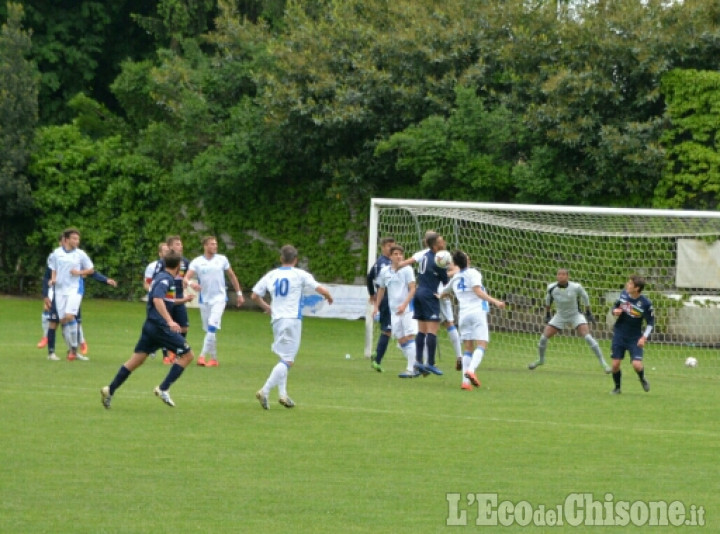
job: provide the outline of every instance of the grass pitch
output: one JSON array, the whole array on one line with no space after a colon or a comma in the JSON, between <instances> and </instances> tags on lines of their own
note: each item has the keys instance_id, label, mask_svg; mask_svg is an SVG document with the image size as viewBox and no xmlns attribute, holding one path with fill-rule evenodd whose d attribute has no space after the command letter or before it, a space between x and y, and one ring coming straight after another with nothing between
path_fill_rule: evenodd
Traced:
<instances>
[{"instance_id":1,"label":"grass pitch","mask_svg":"<svg viewBox=\"0 0 720 534\"><path fill-rule=\"evenodd\" d=\"M563 510L576 491L620 513L624 501L640 515L645 502L680 502L689 521L702 519L708 532L720 532L720 484L717 479L720 392L717 378L680 367L674 374L648 371L652 391L645 394L626 361L622 396L609 396L612 385L579 339L578 359L529 372L525 366L535 355L508 351L501 335L495 335L478 375L483 387L471 392L460 391L460 377L447 355L440 363L446 376L402 381L396 375L405 367L399 351L391 347L381 375L362 356L363 322L306 319L301 350L289 377L289 393L298 406L290 411L279 405L273 390L269 412L262 410L254 396L276 361L270 351L271 333L268 316L254 312L226 312L218 339L221 367L208 369L191 366L170 391L177 406L169 409L151 393L169 369L157 358L138 369L115 395L111 411L102 409L99 392L133 351L144 316L144 304L88 300L82 306L91 362L51 362L34 346L40 336L40 301L0 297L0 532L140 533L145 532L230 532L295 533L468 531L477 529L479 494L493 494L515 508L508 526L484 526L487 532L513 532L527 522L524 510ZM562 525L550 527L531 517L527 530L538 532L626 532L640 529L633 526L591 526L586 522L609 519L585 513L582 503ZM191 310L190 343L198 354L203 342L198 310ZM444 355L451 353L445 335L439 336ZM672 526L654 526L650 532L675 531ZM576 528L568 524L579 517L584 522ZM58 355L65 354L62 340L58 339Z\"/></svg>"}]
</instances>

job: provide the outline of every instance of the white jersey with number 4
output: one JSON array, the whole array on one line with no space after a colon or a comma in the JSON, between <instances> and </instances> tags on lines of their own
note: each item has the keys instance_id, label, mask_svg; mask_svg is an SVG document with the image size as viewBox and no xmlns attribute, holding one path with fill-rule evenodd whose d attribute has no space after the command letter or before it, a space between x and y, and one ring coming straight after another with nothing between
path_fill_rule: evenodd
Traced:
<instances>
[{"instance_id":1,"label":"white jersey with number 4","mask_svg":"<svg viewBox=\"0 0 720 534\"><path fill-rule=\"evenodd\" d=\"M474 268L467 268L456 273L450 281L444 292L447 293L451 290L455 293L459 306L461 315L472 313L476 311L489 311L489 303L477 295L474 290L474 287L480 287L484 292L485 289L483 285L481 272Z\"/></svg>"},{"instance_id":2,"label":"white jersey with number 4","mask_svg":"<svg viewBox=\"0 0 720 534\"><path fill-rule=\"evenodd\" d=\"M271 297L271 320L302 318L302 305L303 293L307 290L315 290L320 285L310 273L295 267L279 267L269 272L253 287L252 292L263 298L268 292Z\"/></svg>"},{"instance_id":3,"label":"white jersey with number 4","mask_svg":"<svg viewBox=\"0 0 720 534\"><path fill-rule=\"evenodd\" d=\"M203 255L192 260L187 270L195 272L201 287L200 296L200 303L209 304L227 300L225 277L225 273L230 267L230 263L226 256L219 254L214 254L210 259Z\"/></svg>"}]
</instances>

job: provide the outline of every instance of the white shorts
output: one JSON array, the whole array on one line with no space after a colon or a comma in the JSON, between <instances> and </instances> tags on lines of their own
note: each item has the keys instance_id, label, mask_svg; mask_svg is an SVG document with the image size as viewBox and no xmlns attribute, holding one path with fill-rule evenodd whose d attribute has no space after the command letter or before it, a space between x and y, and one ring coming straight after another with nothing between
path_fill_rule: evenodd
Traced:
<instances>
[{"instance_id":1,"label":"white shorts","mask_svg":"<svg viewBox=\"0 0 720 534\"><path fill-rule=\"evenodd\" d=\"M67 315L77 316L82 300L82 294L75 294L65 295L56 293L55 300L58 317L61 321Z\"/></svg>"},{"instance_id":2,"label":"white shorts","mask_svg":"<svg viewBox=\"0 0 720 534\"><path fill-rule=\"evenodd\" d=\"M299 319L276 319L272 324L274 339L271 350L281 358L287 361L293 362L299 349L301 338L302 321Z\"/></svg>"},{"instance_id":3,"label":"white shorts","mask_svg":"<svg viewBox=\"0 0 720 534\"><path fill-rule=\"evenodd\" d=\"M413 319L413 313L409 310L407 310L402 314L391 313L391 325L392 335L394 338L399 340L408 336L414 336L418 333L417 320Z\"/></svg>"},{"instance_id":4,"label":"white shorts","mask_svg":"<svg viewBox=\"0 0 720 534\"><path fill-rule=\"evenodd\" d=\"M207 332L209 326L213 326L219 331L221 327L221 319L226 306L226 300L222 300L212 303L205 303L199 304L203 331Z\"/></svg>"},{"instance_id":5,"label":"white shorts","mask_svg":"<svg viewBox=\"0 0 720 534\"><path fill-rule=\"evenodd\" d=\"M488 312L483 311L477 311L470 313L461 313L458 328L459 332L459 336L462 341L482 341L489 342Z\"/></svg>"},{"instance_id":6,"label":"white shorts","mask_svg":"<svg viewBox=\"0 0 720 534\"><path fill-rule=\"evenodd\" d=\"M452 303L452 299L444 298L440 300L440 322L454 322L454 316Z\"/></svg>"},{"instance_id":7,"label":"white shorts","mask_svg":"<svg viewBox=\"0 0 720 534\"><path fill-rule=\"evenodd\" d=\"M548 324L553 327L560 331L567 327L571 327L575 329L579 326L587 323L587 321L583 314L579 312L571 316L562 316L556 313L552 318Z\"/></svg>"}]
</instances>

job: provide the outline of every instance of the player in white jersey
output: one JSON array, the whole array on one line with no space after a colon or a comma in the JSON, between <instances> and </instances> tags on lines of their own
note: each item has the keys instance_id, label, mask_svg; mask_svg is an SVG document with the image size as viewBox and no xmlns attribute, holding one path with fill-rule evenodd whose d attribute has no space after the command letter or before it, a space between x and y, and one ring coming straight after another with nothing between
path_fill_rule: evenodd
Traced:
<instances>
[{"instance_id":1,"label":"player in white jersey","mask_svg":"<svg viewBox=\"0 0 720 534\"><path fill-rule=\"evenodd\" d=\"M148 264L145 270L144 275L144 288L146 292L149 291L152 281L154 276L157 271L157 265L159 260L154 260ZM161 259L166 255L169 250L169 248L166 242L162 242L158 244L158 258Z\"/></svg>"},{"instance_id":2,"label":"player in white jersey","mask_svg":"<svg viewBox=\"0 0 720 534\"><path fill-rule=\"evenodd\" d=\"M442 291L443 296L448 296L453 292L458 300L459 306L459 325L460 337L463 342L464 348L461 368L463 373L461 388L465 390L472 390L472 386L480 387L480 383L475 373L483 358L489 342L489 334L488 319L489 305L492 304L501 309L505 308L505 303L493 297L485 290L481 273L477 269L469 267L469 259L466 253L457 249L453 254L453 262L458 270Z\"/></svg>"},{"instance_id":3,"label":"player in white jersey","mask_svg":"<svg viewBox=\"0 0 720 534\"><path fill-rule=\"evenodd\" d=\"M411 304L415 293L416 285L414 273L411 266L399 267L404 258L404 248L398 245L392 245L389 250L391 265L383 268L377 279L378 288L374 308L374 314L379 312L379 304L387 292L388 298L388 305L391 316L391 332L400 345L401 349L407 360L407 367L405 372L399 374L399 378L415 378L421 374L414 368L416 357L415 337L418 331L417 322L412 316Z\"/></svg>"},{"instance_id":4,"label":"player in white jersey","mask_svg":"<svg viewBox=\"0 0 720 534\"><path fill-rule=\"evenodd\" d=\"M85 360L85 357L78 358L77 350L79 341L77 315L81 305L83 290L83 277L90 275L95 271L93 263L84 251L78 248L80 241L80 232L74 228L69 228L63 231L63 245L54 250L49 259L49 265L51 269L51 278L49 284L54 290L55 301L59 321L62 326L63 336L69 348L67 358L71 361L77 359Z\"/></svg>"},{"instance_id":5,"label":"player in white jersey","mask_svg":"<svg viewBox=\"0 0 720 534\"><path fill-rule=\"evenodd\" d=\"M538 345L538 360L528 365L528 369L532 370L545 363L545 356L548 340L554 336L564 328L571 327L576 330L579 335L583 336L588 345L597 358L605 373L609 374L611 369L604 359L603 355L598 343L590 333L588 322L596 323L591 311L589 297L582 285L576 282L569 281L569 269L562 268L557 271L556 282L548 285L545 298L546 318L547 324L544 329ZM555 315L551 315L551 307L554 302L556 311ZM580 311L581 303L585 308L585 316Z\"/></svg>"},{"instance_id":6,"label":"player in white jersey","mask_svg":"<svg viewBox=\"0 0 720 534\"><path fill-rule=\"evenodd\" d=\"M255 394L263 409L269 409L268 399L271 389L278 386L279 396L279 403L287 408L291 408L296 404L287 396L287 384L288 370L293 364L300 345L302 322L302 301L305 290L310 289L320 294L332 305L333 299L329 291L317 282L311 274L296 267L298 256L297 249L291 245L286 245L281 248L281 266L268 272L252 289L252 298L266 313L270 313L274 339L272 350L279 358L279 362L275 365L263 387ZM266 303L263 297L269 292L272 304Z\"/></svg>"},{"instance_id":7,"label":"player in white jersey","mask_svg":"<svg viewBox=\"0 0 720 534\"><path fill-rule=\"evenodd\" d=\"M451 301L443 298L440 302L440 323L445 326L449 338L456 356L456 370L461 371L462 353L461 341L456 325ZM407 259L403 261L402 266L415 264L419 264L430 248L426 248L417 252ZM424 239L427 245L427 236L435 233L434 230L427 230ZM455 268L451 266L448 270L448 276L452 276ZM440 282L439 292L443 291L443 286ZM424 357L427 358L427 353Z\"/></svg>"},{"instance_id":8,"label":"player in white jersey","mask_svg":"<svg viewBox=\"0 0 720 534\"><path fill-rule=\"evenodd\" d=\"M206 332L202 350L198 360L198 365L209 367L218 367L216 333L221 327L221 319L225 309L227 300L225 280L226 272L236 293L236 307L243 305L244 299L239 282L226 256L217 253L218 245L216 237L208 236L202 239L204 254L192 260L185 275L184 284L194 290L200 293L199 305L203 330ZM192 280L197 276L197 282Z\"/></svg>"}]
</instances>

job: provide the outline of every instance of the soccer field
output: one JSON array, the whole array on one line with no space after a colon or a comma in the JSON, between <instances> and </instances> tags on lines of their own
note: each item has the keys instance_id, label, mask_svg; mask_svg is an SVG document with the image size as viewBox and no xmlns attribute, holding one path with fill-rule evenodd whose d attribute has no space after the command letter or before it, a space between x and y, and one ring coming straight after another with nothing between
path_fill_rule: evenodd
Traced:
<instances>
[{"instance_id":1,"label":"soccer field","mask_svg":"<svg viewBox=\"0 0 720 534\"><path fill-rule=\"evenodd\" d=\"M652 390L644 393L626 361L622 395L611 396L612 379L603 374L580 339L576 359L551 366L552 344L547 366L530 373L525 365L534 359L535 339L528 341L528 352L514 353L503 349L503 335L495 335L478 374L483 387L471 392L461 391L445 334L440 335L444 376L402 380L396 376L405 366L398 349L390 348L382 373L374 372L363 355L364 322L314 319L305 320L301 350L289 375L288 392L298 405L292 410L279 405L273 390L269 411L263 411L254 396L274 364L269 317L258 312L226 312L218 339L220 368L190 367L170 391L177 407L168 408L151 393L168 371L159 358L148 361L116 393L110 410L102 409L99 392L131 354L144 318L144 304L87 299L82 308L91 362L51 362L35 345L40 336L41 301L0 296L0 532L66 532L79 533L206 532L291 533L488 531L493 532L603 532L676 531L672 524L704 523L707 532L720 532L720 483L717 478L720 392L716 375L678 366L671 372L647 371ZM188 339L198 355L202 344L199 313L193 308ZM652 348L647 351L647 368L654 366ZM58 335L58 355L65 353ZM627 526L596 525L604 521Z\"/></svg>"}]
</instances>

